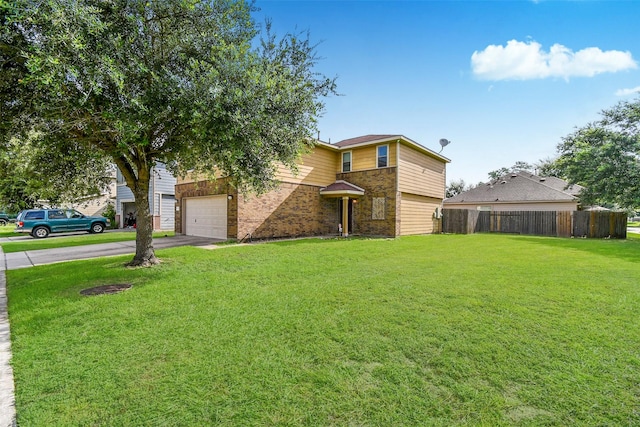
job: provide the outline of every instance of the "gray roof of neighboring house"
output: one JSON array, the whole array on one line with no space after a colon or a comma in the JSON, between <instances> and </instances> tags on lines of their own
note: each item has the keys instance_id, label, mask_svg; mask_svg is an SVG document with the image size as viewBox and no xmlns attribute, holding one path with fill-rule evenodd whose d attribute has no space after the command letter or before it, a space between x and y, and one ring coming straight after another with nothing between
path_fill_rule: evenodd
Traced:
<instances>
[{"instance_id":1,"label":"gray roof of neighboring house","mask_svg":"<svg viewBox=\"0 0 640 427\"><path fill-rule=\"evenodd\" d=\"M579 192L584 188L578 185L570 185L564 180L553 177L540 177L527 172L519 172L505 175L499 179L488 184L480 184L475 188L444 200L444 204L451 203L520 202L541 202L548 201L552 202L569 201L576 201Z\"/></svg>"}]
</instances>

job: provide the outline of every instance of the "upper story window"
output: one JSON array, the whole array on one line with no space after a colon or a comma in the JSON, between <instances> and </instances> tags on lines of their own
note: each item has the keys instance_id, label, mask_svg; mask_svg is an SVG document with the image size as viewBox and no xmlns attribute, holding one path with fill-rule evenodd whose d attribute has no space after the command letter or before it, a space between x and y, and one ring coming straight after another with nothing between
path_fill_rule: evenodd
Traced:
<instances>
[{"instance_id":1,"label":"upper story window","mask_svg":"<svg viewBox=\"0 0 640 427\"><path fill-rule=\"evenodd\" d=\"M342 154L342 172L349 172L351 171L352 153L350 152L345 152L343 153Z\"/></svg>"},{"instance_id":2,"label":"upper story window","mask_svg":"<svg viewBox=\"0 0 640 427\"><path fill-rule=\"evenodd\" d=\"M380 168L387 167L388 165L388 145L382 145L377 147L377 167Z\"/></svg>"}]
</instances>

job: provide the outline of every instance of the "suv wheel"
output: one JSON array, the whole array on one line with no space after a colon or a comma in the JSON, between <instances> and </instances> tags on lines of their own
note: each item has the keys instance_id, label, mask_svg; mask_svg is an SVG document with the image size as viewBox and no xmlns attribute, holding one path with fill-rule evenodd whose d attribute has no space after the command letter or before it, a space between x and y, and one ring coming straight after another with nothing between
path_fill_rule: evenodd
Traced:
<instances>
[{"instance_id":1,"label":"suv wheel","mask_svg":"<svg viewBox=\"0 0 640 427\"><path fill-rule=\"evenodd\" d=\"M4 219L0 219L0 226L5 226L7 223L8 222Z\"/></svg>"},{"instance_id":2,"label":"suv wheel","mask_svg":"<svg viewBox=\"0 0 640 427\"><path fill-rule=\"evenodd\" d=\"M101 233L103 232L105 227L104 226L102 223L93 223L91 227L91 233Z\"/></svg>"},{"instance_id":3,"label":"suv wheel","mask_svg":"<svg viewBox=\"0 0 640 427\"><path fill-rule=\"evenodd\" d=\"M48 228L41 226L35 228L32 232L33 237L38 238L45 238L49 235L49 231Z\"/></svg>"}]
</instances>

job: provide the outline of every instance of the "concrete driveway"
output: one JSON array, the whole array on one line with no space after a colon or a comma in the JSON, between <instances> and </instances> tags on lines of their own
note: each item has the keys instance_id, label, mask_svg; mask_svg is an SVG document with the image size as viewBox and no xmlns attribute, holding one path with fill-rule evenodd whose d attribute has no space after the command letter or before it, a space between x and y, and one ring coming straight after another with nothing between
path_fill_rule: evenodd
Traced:
<instances>
[{"instance_id":1,"label":"concrete driveway","mask_svg":"<svg viewBox=\"0 0 640 427\"><path fill-rule=\"evenodd\" d=\"M51 249L47 249L10 253L4 254L4 259L0 250L0 270L11 270L67 261L102 257L135 253L136 241L124 241L118 242ZM198 246L203 247L210 246L223 240L218 239L179 235L181 236L157 238L153 240L154 249L160 249L183 246ZM33 238L23 236L6 239L12 241Z\"/></svg>"}]
</instances>

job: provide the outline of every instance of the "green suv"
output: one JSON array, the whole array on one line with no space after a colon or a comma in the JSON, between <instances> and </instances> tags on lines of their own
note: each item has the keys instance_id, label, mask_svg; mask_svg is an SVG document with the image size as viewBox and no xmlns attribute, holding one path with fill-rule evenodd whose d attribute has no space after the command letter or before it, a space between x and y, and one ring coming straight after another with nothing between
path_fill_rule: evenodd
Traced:
<instances>
[{"instance_id":1,"label":"green suv","mask_svg":"<svg viewBox=\"0 0 640 427\"><path fill-rule=\"evenodd\" d=\"M0 212L0 226L4 226L6 225L10 222L10 218L9 217L6 213Z\"/></svg>"},{"instance_id":2,"label":"green suv","mask_svg":"<svg viewBox=\"0 0 640 427\"><path fill-rule=\"evenodd\" d=\"M46 238L50 233L54 233L78 231L87 231L91 233L102 233L106 227L108 222L107 218L96 216L87 216L73 209L32 209L20 212L17 218L15 232L29 233L32 237L39 238Z\"/></svg>"}]
</instances>

